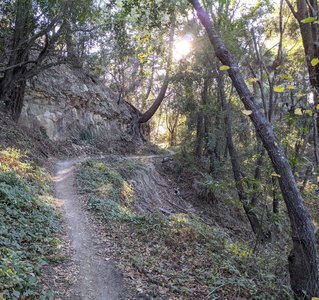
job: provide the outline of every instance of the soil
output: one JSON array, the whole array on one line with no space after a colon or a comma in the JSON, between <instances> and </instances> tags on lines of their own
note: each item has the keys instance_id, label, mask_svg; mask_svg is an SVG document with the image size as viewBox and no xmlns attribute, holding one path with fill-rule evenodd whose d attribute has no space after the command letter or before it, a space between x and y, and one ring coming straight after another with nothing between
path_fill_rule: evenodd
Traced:
<instances>
[{"instance_id":1,"label":"soil","mask_svg":"<svg viewBox=\"0 0 319 300\"><path fill-rule=\"evenodd\" d=\"M71 289L63 299L68 299L73 300L77 299L90 300L104 300L123 299L127 293L121 273L116 268L116 264L108 255L107 251L108 247L103 238L99 235L99 231L94 228L90 222L86 213L77 198L78 198L74 184L74 170L77 162L84 160L82 159L57 162L56 175L54 179L55 185L56 196L62 203L67 230L73 250L73 257L78 270L78 275Z\"/></svg>"},{"instance_id":2,"label":"soil","mask_svg":"<svg viewBox=\"0 0 319 300\"><path fill-rule=\"evenodd\" d=\"M48 290L54 290L56 294L56 300L80 300L149 299L153 297L145 296L133 283L146 281L138 278L142 276L139 271L129 269L120 245L117 234L96 216L86 209L86 195L78 194L75 182L75 172L79 164L91 158L109 161L111 165L131 164L139 166L129 171L124 171L123 177L130 183L137 195L136 210L142 213L151 213L158 212L166 216L177 213L188 213L200 216L205 223L212 225L211 215L204 213L213 204L209 203L203 207L189 200L198 198L191 192L192 188L174 178L174 172L170 175L166 167L170 164L174 165L173 153L164 155L143 155L127 156L115 155L83 156L76 159L59 161L55 163L55 175L53 179L55 188L55 193L63 218L65 233L60 237L61 243L61 252L64 260L54 265L47 265L43 281ZM221 214L223 212L216 212L215 216ZM145 290L142 283L140 289Z\"/></svg>"},{"instance_id":3,"label":"soil","mask_svg":"<svg viewBox=\"0 0 319 300\"><path fill-rule=\"evenodd\" d=\"M54 290L57 300L96 300L145 299L139 295L134 295L130 286L121 272L117 266L121 265L120 261L115 260L119 258L116 237L108 234L105 229L85 208L85 202L77 192L75 184L75 172L79 164L91 157L85 156L76 159L59 161L55 163L55 174L53 178L55 193L64 224L62 234L58 237L61 241L60 257L64 259L54 265L48 265L42 277L42 281L47 290ZM157 171L154 164L161 161L166 155L140 155L123 157L116 154L117 160L128 160L134 162L139 162L142 166L131 174L134 187L139 198L137 210L147 212L159 211L166 215L179 212L192 212L192 206L187 204L177 195L173 184L162 177ZM99 155L91 158L114 159L114 155Z\"/></svg>"}]
</instances>

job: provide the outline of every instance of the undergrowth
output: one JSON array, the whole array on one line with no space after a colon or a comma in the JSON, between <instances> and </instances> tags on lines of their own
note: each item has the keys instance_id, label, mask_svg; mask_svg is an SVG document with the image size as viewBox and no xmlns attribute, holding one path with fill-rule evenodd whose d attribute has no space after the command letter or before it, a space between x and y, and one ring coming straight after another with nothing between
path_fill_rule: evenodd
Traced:
<instances>
[{"instance_id":1,"label":"undergrowth","mask_svg":"<svg viewBox=\"0 0 319 300\"><path fill-rule=\"evenodd\" d=\"M52 205L52 200L49 195L50 191L48 184L48 178L43 170L25 161L25 157L17 150L10 148L0 151L0 299L49 299L49 295L41 291L39 281L39 277L42 266L46 264L49 256L54 252L57 241L52 234L58 230L58 217L55 212Z\"/></svg>"},{"instance_id":2,"label":"undergrowth","mask_svg":"<svg viewBox=\"0 0 319 300\"><path fill-rule=\"evenodd\" d=\"M134 200L136 196L133 189L128 184L116 162L88 161L81 166L77 174L78 188L88 197L87 208L94 211L97 217L102 219L106 222L108 232L112 231L117 237L121 254L120 260L125 262L123 268L127 274L131 272L137 290L155 298L163 294L170 299L293 299L289 286L286 264L286 255L269 246L257 254L252 252L254 247L229 235L223 228L207 226L198 216L183 214L176 214L166 217L159 213L151 214L145 214L137 213L134 209ZM138 281L136 272L144 279Z\"/></svg>"}]
</instances>

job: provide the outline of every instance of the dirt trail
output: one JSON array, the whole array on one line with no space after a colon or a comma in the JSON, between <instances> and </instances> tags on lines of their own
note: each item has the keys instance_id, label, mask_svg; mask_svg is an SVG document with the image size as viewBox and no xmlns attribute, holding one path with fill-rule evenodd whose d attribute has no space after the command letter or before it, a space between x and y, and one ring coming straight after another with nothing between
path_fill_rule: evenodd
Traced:
<instances>
[{"instance_id":1,"label":"dirt trail","mask_svg":"<svg viewBox=\"0 0 319 300\"><path fill-rule=\"evenodd\" d=\"M54 178L56 195L62 202L65 220L73 249L74 249L74 259L78 265L79 275L76 285L73 289L71 295L68 299L77 300L81 299L86 300L103 300L124 299L125 291L123 285L122 276L117 271L114 264L104 253L107 245L103 244L103 240L99 234L90 223L86 214L77 198L76 191L74 184L74 171L76 163L86 160L84 159L64 161L57 163L56 170L56 177Z\"/></svg>"}]
</instances>

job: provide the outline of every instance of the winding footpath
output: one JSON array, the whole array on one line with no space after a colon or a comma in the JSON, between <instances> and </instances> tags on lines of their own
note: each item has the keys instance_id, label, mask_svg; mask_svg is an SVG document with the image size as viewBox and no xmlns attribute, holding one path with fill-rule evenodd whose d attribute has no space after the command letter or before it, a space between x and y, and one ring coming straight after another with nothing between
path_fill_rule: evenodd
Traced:
<instances>
[{"instance_id":1,"label":"winding footpath","mask_svg":"<svg viewBox=\"0 0 319 300\"><path fill-rule=\"evenodd\" d=\"M75 185L75 178L74 171L77 163L86 160L84 159L57 162L56 168L56 175L54 179L56 197L62 202L65 220L68 230L68 235L71 240L71 244L74 250L74 257L79 269L79 277L70 297L69 300L108 300L123 299L124 293L122 277L116 270L114 263L106 257L103 252L107 246L102 243L100 235L92 227L82 207L77 195Z\"/></svg>"}]
</instances>

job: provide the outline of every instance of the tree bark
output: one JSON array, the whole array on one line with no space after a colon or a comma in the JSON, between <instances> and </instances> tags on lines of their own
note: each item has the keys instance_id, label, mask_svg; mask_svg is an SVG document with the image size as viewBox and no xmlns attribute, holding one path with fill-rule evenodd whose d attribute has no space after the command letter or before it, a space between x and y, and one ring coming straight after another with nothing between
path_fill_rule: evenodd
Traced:
<instances>
[{"instance_id":1,"label":"tree bark","mask_svg":"<svg viewBox=\"0 0 319 300\"><path fill-rule=\"evenodd\" d=\"M66 45L67 57L69 64L73 67L78 68L82 68L83 64L77 52L76 42L74 34L72 29L72 25L71 20L67 20L65 23L65 37Z\"/></svg>"},{"instance_id":2,"label":"tree bark","mask_svg":"<svg viewBox=\"0 0 319 300\"><path fill-rule=\"evenodd\" d=\"M177 142L177 127L179 119L179 113L177 112L166 112L166 117L165 115L166 122L166 126L169 133L169 145L172 146L176 146Z\"/></svg>"},{"instance_id":3,"label":"tree bark","mask_svg":"<svg viewBox=\"0 0 319 300\"><path fill-rule=\"evenodd\" d=\"M149 121L153 116L154 115L161 104L165 97L166 92L169 84L169 78L168 73L165 77L163 84L158 95L153 103L149 109L144 113L143 113L138 122L141 123L145 123Z\"/></svg>"},{"instance_id":4,"label":"tree bark","mask_svg":"<svg viewBox=\"0 0 319 300\"><path fill-rule=\"evenodd\" d=\"M195 156L199 159L201 159L203 152L203 143L205 135L204 128L204 119L203 115L201 111L199 111L197 115L196 130L195 150Z\"/></svg>"},{"instance_id":5,"label":"tree bark","mask_svg":"<svg viewBox=\"0 0 319 300\"><path fill-rule=\"evenodd\" d=\"M153 56L152 66L151 77L149 79L147 90L145 96L143 96L141 107L141 111L143 111L145 109L146 105L146 103L151 93L153 85L155 69L155 60Z\"/></svg>"},{"instance_id":6,"label":"tree bark","mask_svg":"<svg viewBox=\"0 0 319 300\"><path fill-rule=\"evenodd\" d=\"M246 109L252 112L249 116L259 135L267 151L275 170L280 176L279 181L282 194L287 208L291 226L291 236L293 246L288 259L291 286L297 298L304 299L309 299L319 296L319 283L316 240L313 227L310 216L306 208L286 156L280 144L280 142L275 135L271 125L260 111L253 95L248 88L241 73L237 62L234 56L229 52L220 36L216 30L213 22L197 0L190 0L197 13L198 18L205 28L209 39L219 60L225 65L230 67L228 73L239 96Z\"/></svg>"},{"instance_id":7,"label":"tree bark","mask_svg":"<svg viewBox=\"0 0 319 300\"><path fill-rule=\"evenodd\" d=\"M243 183L243 178L238 154L234 145L232 135L232 129L230 112L229 105L226 99L224 88L224 82L223 75L217 71L217 77L219 93L219 97L221 102L224 113L225 133L226 141L231 161L232 169L237 191L238 195L251 226L254 233L259 240L264 238L262 227L259 221L257 216L253 210L254 207L252 202L247 195L244 188Z\"/></svg>"},{"instance_id":8,"label":"tree bark","mask_svg":"<svg viewBox=\"0 0 319 300\"><path fill-rule=\"evenodd\" d=\"M6 111L10 113L13 119L17 121L18 118L21 112L23 102L26 80L22 78L26 70L26 66L23 62L28 61L29 51L28 47L24 45L29 36L31 31L32 15L32 0L17 0L15 9L16 13L15 25L11 49L11 54L9 59L8 66L16 66L12 68L8 68L4 71L4 75L0 82L0 98L5 104ZM21 80L17 82L16 78L21 78Z\"/></svg>"},{"instance_id":9,"label":"tree bark","mask_svg":"<svg viewBox=\"0 0 319 300\"><path fill-rule=\"evenodd\" d=\"M18 122L19 117L20 117L23 105L24 95L25 94L26 80L22 80L17 83L16 83L9 96L10 100L6 103L6 107L7 111L11 114L12 118L15 122Z\"/></svg>"},{"instance_id":10,"label":"tree bark","mask_svg":"<svg viewBox=\"0 0 319 300\"><path fill-rule=\"evenodd\" d=\"M208 85L209 79L210 78L206 77L204 79L203 86L201 94L201 104L199 110L197 114L196 135L195 148L195 156L200 159L202 157L204 145L205 131L205 119L206 119L204 115L205 114L204 110L208 100ZM208 136L206 136L206 139L208 139ZM211 156L210 159L214 159Z\"/></svg>"},{"instance_id":11,"label":"tree bark","mask_svg":"<svg viewBox=\"0 0 319 300\"><path fill-rule=\"evenodd\" d=\"M313 89L314 103L314 134L317 134L314 137L314 151L316 162L317 169L319 169L318 139L319 129L319 122L318 111L317 107L319 104L319 65L313 66L311 64L311 60L318 57L319 49L319 36L318 25L313 22L311 23L301 23L302 20L308 17L313 17L316 21L318 18L318 0L297 0L297 12L293 5L289 0L285 0L291 11L299 24L302 41L306 58L309 76L309 80L311 85Z\"/></svg>"}]
</instances>

